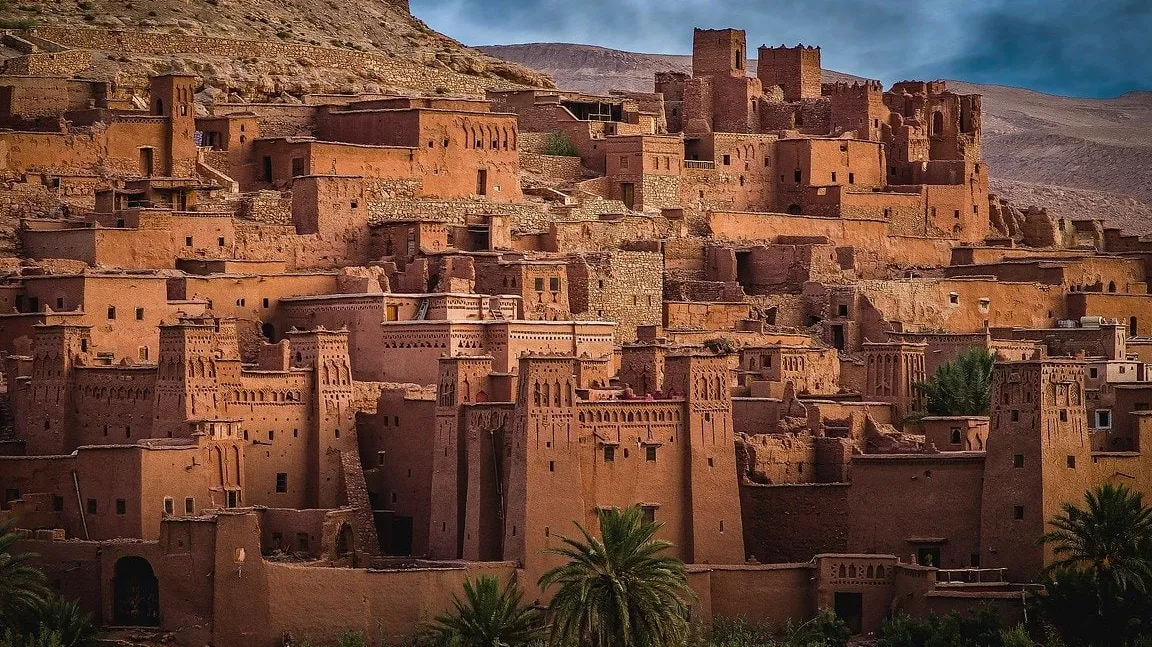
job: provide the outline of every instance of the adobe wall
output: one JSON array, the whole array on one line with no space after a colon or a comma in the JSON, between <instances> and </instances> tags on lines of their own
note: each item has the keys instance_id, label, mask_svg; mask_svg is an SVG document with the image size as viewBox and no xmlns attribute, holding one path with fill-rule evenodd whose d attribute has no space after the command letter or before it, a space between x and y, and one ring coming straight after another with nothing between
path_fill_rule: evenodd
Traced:
<instances>
[{"instance_id":1,"label":"adobe wall","mask_svg":"<svg viewBox=\"0 0 1152 647\"><path fill-rule=\"evenodd\" d=\"M848 527L848 548L855 552L899 555L908 562L920 546L939 547L942 568L964 568L972 565L972 556L980 553L980 529L984 458L983 454L964 455L946 454L915 456L865 455L853 456L851 467L851 486L849 490L849 508L852 512Z\"/></svg>"},{"instance_id":2,"label":"adobe wall","mask_svg":"<svg viewBox=\"0 0 1152 647\"><path fill-rule=\"evenodd\" d=\"M737 213L716 211L708 214L708 224L712 234L719 238L737 241L744 240L752 241L775 240L781 236L823 236L838 245L855 245L861 240L878 241L874 247L881 263L899 266L916 267L947 264L951 251L950 241L933 238L890 236L887 222L881 219L847 219L772 213Z\"/></svg>"},{"instance_id":3,"label":"adobe wall","mask_svg":"<svg viewBox=\"0 0 1152 647\"><path fill-rule=\"evenodd\" d=\"M741 512L743 521L745 553L762 563L801 562L809 560L815 554L829 552L849 552L851 525L855 520L850 484L761 485L744 482L740 486Z\"/></svg>"},{"instance_id":4,"label":"adobe wall","mask_svg":"<svg viewBox=\"0 0 1152 647\"><path fill-rule=\"evenodd\" d=\"M790 621L795 625L811 617L816 611L813 584L815 566L807 563L785 564L733 566L712 566L709 572L709 596L712 621L719 618L732 619L744 619L752 623L766 624L775 630L780 628Z\"/></svg>"}]
</instances>

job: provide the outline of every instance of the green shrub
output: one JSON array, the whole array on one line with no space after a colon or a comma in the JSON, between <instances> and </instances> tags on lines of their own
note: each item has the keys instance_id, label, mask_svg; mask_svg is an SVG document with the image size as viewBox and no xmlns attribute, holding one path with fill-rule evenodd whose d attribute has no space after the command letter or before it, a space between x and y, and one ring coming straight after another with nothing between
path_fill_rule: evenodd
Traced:
<instances>
[{"instance_id":1,"label":"green shrub","mask_svg":"<svg viewBox=\"0 0 1152 647\"><path fill-rule=\"evenodd\" d=\"M559 132L549 134L545 147L545 154L556 156L579 157L579 152L572 143L566 134Z\"/></svg>"},{"instance_id":2,"label":"green shrub","mask_svg":"<svg viewBox=\"0 0 1152 647\"><path fill-rule=\"evenodd\" d=\"M39 25L39 21L32 18L21 18L19 19L0 19L0 29L23 30L28 30L33 29Z\"/></svg>"},{"instance_id":3,"label":"green shrub","mask_svg":"<svg viewBox=\"0 0 1152 647\"><path fill-rule=\"evenodd\" d=\"M337 639L336 647L366 647L367 643L364 634L358 631L347 631L340 634Z\"/></svg>"},{"instance_id":4,"label":"green shrub","mask_svg":"<svg viewBox=\"0 0 1152 647\"><path fill-rule=\"evenodd\" d=\"M1001 632L1001 647L1036 647L1036 644L1022 625L1017 625L1011 629Z\"/></svg>"}]
</instances>

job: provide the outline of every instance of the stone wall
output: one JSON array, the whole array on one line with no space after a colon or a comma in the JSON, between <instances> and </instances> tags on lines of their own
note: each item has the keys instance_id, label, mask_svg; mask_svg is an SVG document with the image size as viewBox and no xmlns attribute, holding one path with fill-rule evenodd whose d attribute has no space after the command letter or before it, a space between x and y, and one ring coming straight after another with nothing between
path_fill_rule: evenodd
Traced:
<instances>
[{"instance_id":1,"label":"stone wall","mask_svg":"<svg viewBox=\"0 0 1152 647\"><path fill-rule=\"evenodd\" d=\"M570 309L577 320L613 321L617 323L615 331L617 343L635 341L637 326L660 324L661 319L663 262L662 255L654 252L607 251L596 253L582 253L569 256L568 269L568 284Z\"/></svg>"},{"instance_id":2,"label":"stone wall","mask_svg":"<svg viewBox=\"0 0 1152 647\"><path fill-rule=\"evenodd\" d=\"M580 181L583 177L583 168L579 157L548 155L533 153L521 152L520 157L521 170L542 175L552 180L559 181Z\"/></svg>"},{"instance_id":3,"label":"stone wall","mask_svg":"<svg viewBox=\"0 0 1152 647\"><path fill-rule=\"evenodd\" d=\"M4 74L11 75L74 78L90 70L91 66L91 51L77 49L58 52L45 52L33 53L13 58L6 61L3 68Z\"/></svg>"}]
</instances>

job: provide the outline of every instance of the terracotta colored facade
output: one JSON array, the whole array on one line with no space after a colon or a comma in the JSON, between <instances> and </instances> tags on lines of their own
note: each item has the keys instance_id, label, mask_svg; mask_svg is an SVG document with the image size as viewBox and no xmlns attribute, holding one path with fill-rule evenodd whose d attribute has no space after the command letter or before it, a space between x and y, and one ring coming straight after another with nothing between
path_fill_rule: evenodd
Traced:
<instances>
[{"instance_id":1,"label":"terracotta colored facade","mask_svg":"<svg viewBox=\"0 0 1152 647\"><path fill-rule=\"evenodd\" d=\"M309 96L298 104L196 103L199 78L175 75L152 78L146 100L107 83L47 76L1 76L0 215L20 225L0 256L0 515L14 517L54 582L109 624L160 628L182 645L277 645L287 636L330 642L344 630L365 630L375 641L401 644L477 573L532 581L557 560L547 551L606 507L639 505L689 567L696 622L742 615L779 624L832 605L857 632L872 632L893 608L923 615L991 602L1014 614L1021 590L1052 557L1034 541L1059 507L1105 481L1152 492L1144 439L1152 429L1152 307L1147 266L1152 247L1092 217L1059 219L991 197L981 150L980 96L951 93L943 81L822 85L819 47L762 47L752 76L744 31L695 30L692 74L658 73L653 93L586 94L515 87L467 97ZM971 347L997 356L987 416L927 416L919 382Z\"/></svg>"}]
</instances>

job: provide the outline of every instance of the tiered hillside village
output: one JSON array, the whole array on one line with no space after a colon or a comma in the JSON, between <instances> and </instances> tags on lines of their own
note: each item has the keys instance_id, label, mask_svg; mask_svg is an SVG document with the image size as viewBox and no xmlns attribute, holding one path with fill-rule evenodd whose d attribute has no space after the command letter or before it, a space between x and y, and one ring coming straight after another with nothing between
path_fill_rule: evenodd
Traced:
<instances>
[{"instance_id":1,"label":"tiered hillside village","mask_svg":"<svg viewBox=\"0 0 1152 647\"><path fill-rule=\"evenodd\" d=\"M779 623L831 606L857 631L873 631L892 608L923 615L991 602L1010 609L1053 554L1035 541L1059 507L1104 482L1152 490L1152 459L1142 447L1152 432L1152 297L1147 293L1152 246L1092 218L1061 220L990 197L981 150L981 97L952 93L942 81L822 85L819 47L762 47L752 76L743 30L695 30L692 74L657 74L653 93L601 96L494 84L484 96L307 96L300 104L197 103L200 78L175 74L153 77L145 93L85 78L83 58L35 33L10 33L4 42L28 46L0 80L0 208L19 220L12 257L0 259L0 516L15 518L56 589L76 598L105 625L154 626L182 646L271 647L294 635L325 641L350 628L400 642L448 605L465 578L486 572L533 582L559 558L544 552L608 507L640 504L690 568L694 620L739 616ZM996 354L989 416L927 417L917 383L971 347Z\"/></svg>"}]
</instances>

